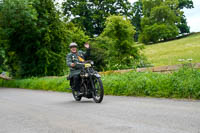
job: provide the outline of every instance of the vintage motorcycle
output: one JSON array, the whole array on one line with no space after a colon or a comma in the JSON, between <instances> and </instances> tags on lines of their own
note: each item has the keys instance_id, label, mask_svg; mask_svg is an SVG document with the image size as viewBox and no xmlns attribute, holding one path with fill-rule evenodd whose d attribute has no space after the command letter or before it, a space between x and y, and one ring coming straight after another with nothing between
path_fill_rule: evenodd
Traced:
<instances>
[{"instance_id":1,"label":"vintage motorcycle","mask_svg":"<svg viewBox=\"0 0 200 133\"><path fill-rule=\"evenodd\" d=\"M72 90L72 92L73 96L76 101L80 101L83 97L89 98L87 99L93 98L93 100L97 103L101 103L103 99L104 93L103 83L102 82L101 77L98 73L98 72L94 70L93 65L94 65L93 61L87 61L83 63L76 63L82 66L82 69L80 74L81 80L81 84L80 91L81 95L79 95L77 91L73 89ZM72 78L70 81L70 85L72 89L73 88L74 84Z\"/></svg>"}]
</instances>

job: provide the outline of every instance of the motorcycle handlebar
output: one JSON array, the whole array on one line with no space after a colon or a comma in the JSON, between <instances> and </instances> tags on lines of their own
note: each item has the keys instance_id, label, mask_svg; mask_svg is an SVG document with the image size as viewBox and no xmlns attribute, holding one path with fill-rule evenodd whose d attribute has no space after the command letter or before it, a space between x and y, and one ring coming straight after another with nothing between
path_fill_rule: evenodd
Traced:
<instances>
[{"instance_id":1,"label":"motorcycle handlebar","mask_svg":"<svg viewBox=\"0 0 200 133\"><path fill-rule=\"evenodd\" d=\"M82 63L78 62L75 64L81 65L85 65L86 63L90 63L92 65L95 63L92 61L86 61Z\"/></svg>"}]
</instances>

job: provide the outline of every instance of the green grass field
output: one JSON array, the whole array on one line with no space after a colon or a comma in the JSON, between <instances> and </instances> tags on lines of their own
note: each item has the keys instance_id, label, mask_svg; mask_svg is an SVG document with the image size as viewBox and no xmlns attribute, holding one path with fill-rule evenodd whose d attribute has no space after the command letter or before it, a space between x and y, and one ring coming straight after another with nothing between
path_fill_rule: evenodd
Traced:
<instances>
[{"instance_id":1,"label":"green grass field","mask_svg":"<svg viewBox=\"0 0 200 133\"><path fill-rule=\"evenodd\" d=\"M180 64L184 63L189 62L188 59L192 59L191 63L199 63L200 61L200 33L198 33L189 36L185 38L180 39L167 42L150 45L145 46L144 53L150 63L152 63L153 66L160 66L171 65ZM179 61L180 59L184 59L186 61Z\"/></svg>"}]
</instances>

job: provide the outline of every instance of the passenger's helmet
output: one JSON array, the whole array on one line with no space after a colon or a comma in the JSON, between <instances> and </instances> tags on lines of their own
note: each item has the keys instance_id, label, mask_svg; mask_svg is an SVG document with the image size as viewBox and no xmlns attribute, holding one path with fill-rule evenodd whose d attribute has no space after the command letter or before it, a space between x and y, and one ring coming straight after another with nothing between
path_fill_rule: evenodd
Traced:
<instances>
[{"instance_id":1,"label":"passenger's helmet","mask_svg":"<svg viewBox=\"0 0 200 133\"><path fill-rule=\"evenodd\" d=\"M70 42L69 48L73 47L77 47L78 45L76 43L72 42L71 44Z\"/></svg>"}]
</instances>

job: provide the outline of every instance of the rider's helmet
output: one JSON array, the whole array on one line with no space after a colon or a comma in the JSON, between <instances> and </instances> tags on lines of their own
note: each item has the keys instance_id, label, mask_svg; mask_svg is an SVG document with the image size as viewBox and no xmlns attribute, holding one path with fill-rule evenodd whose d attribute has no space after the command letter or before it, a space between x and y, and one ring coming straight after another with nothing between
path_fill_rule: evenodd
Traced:
<instances>
[{"instance_id":1,"label":"rider's helmet","mask_svg":"<svg viewBox=\"0 0 200 133\"><path fill-rule=\"evenodd\" d=\"M78 46L75 42L71 42L73 43L70 43L69 48L73 47L77 47Z\"/></svg>"}]
</instances>

